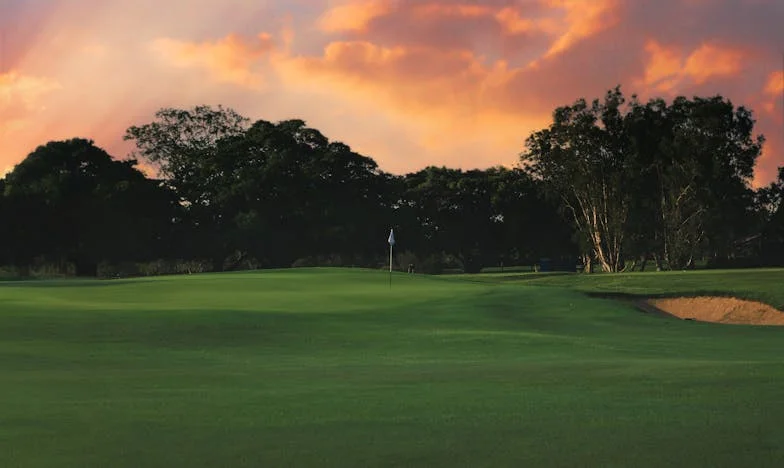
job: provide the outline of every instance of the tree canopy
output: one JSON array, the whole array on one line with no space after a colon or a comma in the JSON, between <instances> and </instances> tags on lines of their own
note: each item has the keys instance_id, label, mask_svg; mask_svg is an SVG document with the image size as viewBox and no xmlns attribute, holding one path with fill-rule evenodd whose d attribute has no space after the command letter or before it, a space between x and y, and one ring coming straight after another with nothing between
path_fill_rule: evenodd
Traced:
<instances>
[{"instance_id":1,"label":"tree canopy","mask_svg":"<svg viewBox=\"0 0 784 468\"><path fill-rule=\"evenodd\" d=\"M753 113L720 96L641 101L635 96L626 99L619 86L596 100L579 99L554 111L551 125L528 136L519 168L457 169L430 166L406 175L391 175L341 141L333 141L301 120L253 121L226 107L199 106L189 109L161 108L150 122L129 127L124 137L137 145L132 159L117 160L85 138L51 142L37 148L0 181L0 212L8 222L0 226L0 264L13 265L24 275L35 265L47 264L82 275L94 276L101 266L137 262L185 264L179 271L285 267L296 265L353 265L375 267L385 264L387 230L394 226L398 239L399 263L416 263L418 271L438 272L451 267L474 273L488 266L531 265L549 260L572 270L580 260L589 272L594 261L608 272L641 269L652 259L658 268L689 269L699 260L713 265L754 264L784 264L784 168L772 185L754 191L750 183L764 140L755 134ZM137 169L138 159L157 168L157 178L149 178Z\"/></svg>"},{"instance_id":2,"label":"tree canopy","mask_svg":"<svg viewBox=\"0 0 784 468\"><path fill-rule=\"evenodd\" d=\"M73 139L68 141L51 142L38 148L8 174L4 183L4 201L13 221L6 232L8 239L6 258L18 266L26 266L37 256L44 256L57 263L70 262L74 264L77 275L96 276L98 263L103 260L140 259L146 255L159 254L153 245L165 235L174 210L173 195L135 168L136 160L117 161L89 140Z\"/></svg>"},{"instance_id":3,"label":"tree canopy","mask_svg":"<svg viewBox=\"0 0 784 468\"><path fill-rule=\"evenodd\" d=\"M586 255L597 259L605 271L614 272L624 269L629 258L654 256L660 267L664 263L675 269L690 268L699 255L722 256L732 255L733 241L750 233L754 193L750 186L754 166L765 139L753 134L754 121L751 112L721 97L687 99L679 96L669 105L659 98L643 104L634 97L627 102L619 87L608 92L603 101L595 100L589 105L584 99L557 109L550 126L531 135L520 158L529 172L560 198L563 207L570 213L576 228L581 234Z\"/></svg>"}]
</instances>

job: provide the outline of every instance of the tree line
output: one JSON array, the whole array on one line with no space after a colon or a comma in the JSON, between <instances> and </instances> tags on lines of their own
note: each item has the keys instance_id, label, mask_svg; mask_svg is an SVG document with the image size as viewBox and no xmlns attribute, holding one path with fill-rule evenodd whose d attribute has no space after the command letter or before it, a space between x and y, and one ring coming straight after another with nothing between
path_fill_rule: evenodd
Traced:
<instances>
[{"instance_id":1,"label":"tree line","mask_svg":"<svg viewBox=\"0 0 784 468\"><path fill-rule=\"evenodd\" d=\"M0 264L12 266L21 277L44 264L56 272L86 276L290 267L300 265L347 265L376 267L384 263L388 228L397 230L399 265L414 264L418 271L438 273L448 267L475 273L488 266L531 265L547 258L562 268L574 269L579 261L589 272L595 263L606 271L645 269L650 260L660 269L691 268L701 259L717 266L784 264L784 167L770 187L752 190L750 182L764 139L753 134L753 113L721 97L676 99L670 105L658 98L643 104L634 97L627 101L618 87L590 103L582 99L554 111L552 125L527 138L519 167L467 171L431 166L414 173L395 175L379 170L376 162L297 120L252 122L229 108L202 106L186 109L161 108L150 122L128 128L124 137L137 147L132 159L116 160L88 139L57 140L38 147L0 181L0 213L7 222L0 226ZM139 160L156 167L158 175L152 179L139 170Z\"/></svg>"}]
</instances>

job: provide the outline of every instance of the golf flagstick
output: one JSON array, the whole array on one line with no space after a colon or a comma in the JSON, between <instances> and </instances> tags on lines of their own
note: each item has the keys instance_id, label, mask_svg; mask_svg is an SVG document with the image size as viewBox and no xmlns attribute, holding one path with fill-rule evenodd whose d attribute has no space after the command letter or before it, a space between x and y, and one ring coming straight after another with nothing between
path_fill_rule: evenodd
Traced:
<instances>
[{"instance_id":1,"label":"golf flagstick","mask_svg":"<svg viewBox=\"0 0 784 468\"><path fill-rule=\"evenodd\" d=\"M395 243L393 228L392 230L391 228L388 240L389 246L389 283L390 289L392 284L392 269L393 251L393 247Z\"/></svg>"}]
</instances>

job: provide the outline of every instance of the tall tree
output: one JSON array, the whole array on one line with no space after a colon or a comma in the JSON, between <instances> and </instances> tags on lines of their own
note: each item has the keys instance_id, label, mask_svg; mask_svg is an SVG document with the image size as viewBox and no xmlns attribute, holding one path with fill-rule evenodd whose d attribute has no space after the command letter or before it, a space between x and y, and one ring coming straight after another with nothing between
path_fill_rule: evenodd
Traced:
<instances>
[{"instance_id":1,"label":"tall tree","mask_svg":"<svg viewBox=\"0 0 784 468\"><path fill-rule=\"evenodd\" d=\"M644 105L635 101L628 118L640 171L647 179L634 196L643 215L638 219L647 223L638 227L649 231L649 247L660 249L670 268L678 269L690 267L700 252L714 257L731 255L734 240L748 235L753 215L753 192L750 187L753 169L764 139L753 135L754 122L751 112L742 107L736 109L729 100L718 96L710 98L676 98L669 107L657 98Z\"/></svg>"},{"instance_id":2,"label":"tall tree","mask_svg":"<svg viewBox=\"0 0 784 468\"><path fill-rule=\"evenodd\" d=\"M630 209L632 204L631 185L636 168L630 161L630 143L624 127L624 121L621 108L625 101L619 87L607 93L603 101L594 100L590 105L582 98L570 106L560 107L554 112L552 124L546 129L534 133L526 141L526 150L521 156L522 162L533 175L544 182L548 188L559 195L564 205L571 214L577 228L592 248L592 253L606 271L611 272L619 271L624 265L622 251L628 230Z\"/></svg>"},{"instance_id":3,"label":"tall tree","mask_svg":"<svg viewBox=\"0 0 784 468\"><path fill-rule=\"evenodd\" d=\"M388 222L382 219L389 210L386 194L387 180L373 160L353 152L349 146L339 142L331 142L317 130L307 127L301 119L276 123L257 121L242 139L236 139L230 148L220 145L220 151L243 175L218 184L224 196L219 198L228 219L236 219L244 248L270 265L287 266L296 258L329 254L337 254L347 257L368 255L374 248L371 243L375 233Z\"/></svg>"},{"instance_id":4,"label":"tall tree","mask_svg":"<svg viewBox=\"0 0 784 468\"><path fill-rule=\"evenodd\" d=\"M646 258L651 252L661 268L665 261L670 268L689 268L700 253L715 257L731 255L735 239L747 236L753 215L754 194L750 187L753 169L764 139L753 135L754 121L751 112L721 97L687 99L679 96L669 105L659 98L642 105L636 98L622 109L625 99L617 88L607 93L603 102L596 100L590 106L583 100L556 110L552 126L530 136L521 159L529 171L562 199L563 206L572 213L575 224L605 271L621 271L628 256Z\"/></svg>"},{"instance_id":5,"label":"tall tree","mask_svg":"<svg viewBox=\"0 0 784 468\"><path fill-rule=\"evenodd\" d=\"M124 139L135 143L137 149L135 155L156 165L159 169L161 174L172 186L188 205L208 205L210 201L210 190L213 180L221 175L209 171L209 166L205 165L206 160L214 154L217 142L224 138L243 134L249 126L249 119L228 108L202 105L189 109L164 108L155 113L155 121L139 126L133 126L127 129Z\"/></svg>"},{"instance_id":6,"label":"tall tree","mask_svg":"<svg viewBox=\"0 0 784 468\"><path fill-rule=\"evenodd\" d=\"M266 266L289 266L296 258L338 253L347 257L368 254L372 249L369 244L379 226L384 212L390 209L386 199L387 178L381 174L373 160L353 152L349 146L339 142L331 142L317 130L310 128L301 120L290 120L274 123L260 120L247 127L245 120L232 111L200 107L192 111L164 110L156 115L156 122L129 129L126 137L136 141L140 153L161 165L167 182L180 195L187 212L187 221L192 228L193 255L211 258L216 269L232 266L242 259L252 259Z\"/></svg>"},{"instance_id":7,"label":"tall tree","mask_svg":"<svg viewBox=\"0 0 784 468\"><path fill-rule=\"evenodd\" d=\"M228 108L202 105L188 109L166 108L159 110L152 122L128 128L124 138L136 144L135 156L147 161L157 167L164 181L178 196L184 209L182 223L190 228L181 248L183 256L212 259L214 269L221 269L227 254L226 235L219 228L227 219L216 205L216 191L221 181L228 177L224 170L231 167L216 154L219 141L236 137L242 137L249 126L249 119Z\"/></svg>"}]
</instances>

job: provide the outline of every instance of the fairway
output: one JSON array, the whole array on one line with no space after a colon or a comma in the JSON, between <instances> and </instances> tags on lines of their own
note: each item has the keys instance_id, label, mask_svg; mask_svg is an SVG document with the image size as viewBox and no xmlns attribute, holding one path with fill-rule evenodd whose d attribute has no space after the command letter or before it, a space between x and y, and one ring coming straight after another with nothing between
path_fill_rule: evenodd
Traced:
<instances>
[{"instance_id":1,"label":"fairway","mask_svg":"<svg viewBox=\"0 0 784 468\"><path fill-rule=\"evenodd\" d=\"M395 274L391 289L385 272L349 269L299 269L102 281L0 282L0 467L341 466L781 466L784 458L784 328L690 322L643 313L622 302L586 296L583 292L620 292L641 294L722 292L784 305L784 271L670 273L622 275L436 277Z\"/></svg>"}]
</instances>

